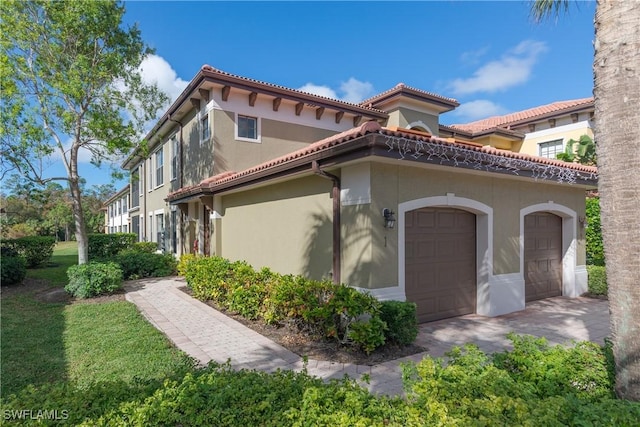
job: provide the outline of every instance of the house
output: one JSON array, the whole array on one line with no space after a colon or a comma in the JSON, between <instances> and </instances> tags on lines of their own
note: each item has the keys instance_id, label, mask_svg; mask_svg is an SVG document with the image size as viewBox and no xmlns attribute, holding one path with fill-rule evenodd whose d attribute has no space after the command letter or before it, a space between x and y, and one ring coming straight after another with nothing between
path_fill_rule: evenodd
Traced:
<instances>
[{"instance_id":1,"label":"house","mask_svg":"<svg viewBox=\"0 0 640 427\"><path fill-rule=\"evenodd\" d=\"M453 137L494 147L549 158L555 159L557 154L564 152L568 141L572 139L578 141L583 134L593 138L592 124L594 113L594 98L587 98L557 102L501 116L497 116L465 124L457 124L440 127L440 135Z\"/></svg>"},{"instance_id":2,"label":"house","mask_svg":"<svg viewBox=\"0 0 640 427\"><path fill-rule=\"evenodd\" d=\"M126 185L106 201L103 205L103 209L105 213L105 234L124 233L129 232L129 217L128 212L130 189L130 185Z\"/></svg>"},{"instance_id":3,"label":"house","mask_svg":"<svg viewBox=\"0 0 640 427\"><path fill-rule=\"evenodd\" d=\"M440 124L440 115L458 107L455 100L401 84L356 105L238 76L205 65L147 136L148 149L133 152L122 165L132 173L130 216L131 229L143 239L160 242L167 252L213 254L233 260L246 260L256 268L267 267L281 273L301 274L315 279L329 278L369 292L378 298L416 301L420 322L471 313L494 316L523 309L527 301L558 295L576 297L587 290L584 229L585 191L597 187L597 168L520 153L526 133L494 125L493 132L500 139L505 133L522 141L506 147L490 143L472 131Z\"/></svg>"}]
</instances>

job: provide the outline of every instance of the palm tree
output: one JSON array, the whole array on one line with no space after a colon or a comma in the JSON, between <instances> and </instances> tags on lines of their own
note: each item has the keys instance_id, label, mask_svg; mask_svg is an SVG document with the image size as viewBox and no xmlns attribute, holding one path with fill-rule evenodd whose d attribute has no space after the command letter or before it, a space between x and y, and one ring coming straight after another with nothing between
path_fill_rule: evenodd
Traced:
<instances>
[{"instance_id":1,"label":"palm tree","mask_svg":"<svg viewBox=\"0 0 640 427\"><path fill-rule=\"evenodd\" d=\"M620 398L640 401L640 8L637 2L620 0L598 0L595 15L594 97L595 101L595 116L594 139L598 142L596 148L598 162L601 220L606 266L613 347L616 370L616 392ZM531 11L538 20L569 8L569 0L536 0Z\"/></svg>"}]
</instances>

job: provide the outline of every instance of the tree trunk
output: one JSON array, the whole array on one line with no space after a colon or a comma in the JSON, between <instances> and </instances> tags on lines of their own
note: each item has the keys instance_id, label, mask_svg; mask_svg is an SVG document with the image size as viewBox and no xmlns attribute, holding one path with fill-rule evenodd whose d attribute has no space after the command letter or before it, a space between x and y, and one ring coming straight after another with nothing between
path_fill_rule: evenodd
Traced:
<instances>
[{"instance_id":1,"label":"tree trunk","mask_svg":"<svg viewBox=\"0 0 640 427\"><path fill-rule=\"evenodd\" d=\"M598 0L595 18L595 30L596 34L594 68L595 125L594 132L597 150L602 229L606 266L613 347L616 369L616 392L620 398L640 401L640 281L638 277L640 270L640 51L640 8L635 1Z\"/></svg>"},{"instance_id":2,"label":"tree trunk","mask_svg":"<svg viewBox=\"0 0 640 427\"><path fill-rule=\"evenodd\" d=\"M78 246L78 264L84 264L88 262L88 237L85 225L85 221L82 206L81 192L78 177L74 179L72 178L69 183L72 199L72 209L76 231L76 238Z\"/></svg>"}]
</instances>

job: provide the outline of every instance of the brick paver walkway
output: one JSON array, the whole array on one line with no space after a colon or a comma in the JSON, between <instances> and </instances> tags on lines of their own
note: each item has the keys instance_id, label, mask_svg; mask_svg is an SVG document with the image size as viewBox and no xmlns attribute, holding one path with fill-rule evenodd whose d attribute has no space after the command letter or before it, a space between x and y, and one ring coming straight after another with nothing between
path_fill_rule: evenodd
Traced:
<instances>
[{"instance_id":1,"label":"brick paver walkway","mask_svg":"<svg viewBox=\"0 0 640 427\"><path fill-rule=\"evenodd\" d=\"M403 394L400 362L419 361L427 354L437 357L443 356L452 346L475 342L484 352L499 351L510 346L505 334L512 332L546 337L551 344L567 344L574 340L589 340L602 344L605 337L609 335L608 301L580 298L572 299L557 297L528 304L526 310L494 318L471 315L429 323L421 325L416 344L426 348L427 352L372 366L368 366L309 360L306 367L309 374L326 379L340 379L346 374L358 380L364 374L369 374L369 384L362 384L374 393L392 395ZM234 369L253 369L271 372L280 369L302 371L304 364L301 357L183 292L179 288L185 285L181 278L161 278L126 283L127 299L136 304L143 315L179 348L204 364L213 361L221 363L229 361Z\"/></svg>"}]
</instances>

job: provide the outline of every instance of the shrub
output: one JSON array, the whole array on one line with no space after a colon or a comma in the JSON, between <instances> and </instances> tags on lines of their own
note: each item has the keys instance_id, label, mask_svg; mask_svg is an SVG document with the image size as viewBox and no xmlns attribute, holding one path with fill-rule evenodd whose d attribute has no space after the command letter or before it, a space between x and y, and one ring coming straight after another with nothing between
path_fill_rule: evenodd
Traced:
<instances>
[{"instance_id":1,"label":"shrub","mask_svg":"<svg viewBox=\"0 0 640 427\"><path fill-rule=\"evenodd\" d=\"M113 234L90 234L88 237L88 255L91 260L107 259L116 255L120 252L127 249L131 249L135 243L137 238L136 234L130 233L117 233Z\"/></svg>"},{"instance_id":2,"label":"shrub","mask_svg":"<svg viewBox=\"0 0 640 427\"><path fill-rule=\"evenodd\" d=\"M172 254L160 254L145 252L141 252L134 249L129 249L121 252L112 259L119 265L123 273L124 280L128 280L152 277L164 277L174 275L176 271L177 262Z\"/></svg>"},{"instance_id":3,"label":"shrub","mask_svg":"<svg viewBox=\"0 0 640 427\"><path fill-rule=\"evenodd\" d=\"M411 302L395 301L382 301L380 309L380 318L388 325L385 334L387 342L391 342L403 346L408 345L414 342L418 334L418 324L416 314L416 304Z\"/></svg>"},{"instance_id":4,"label":"shrub","mask_svg":"<svg viewBox=\"0 0 640 427\"><path fill-rule=\"evenodd\" d=\"M585 231L586 248L587 264L592 265L604 266L605 262L601 226L600 211L599 198L597 197L586 198L586 217L588 225Z\"/></svg>"},{"instance_id":5,"label":"shrub","mask_svg":"<svg viewBox=\"0 0 640 427\"><path fill-rule=\"evenodd\" d=\"M589 265L587 266L588 276L588 290L590 294L595 295L600 295L607 296L608 292L608 287L606 277L606 270L604 266Z\"/></svg>"},{"instance_id":6,"label":"shrub","mask_svg":"<svg viewBox=\"0 0 640 427\"><path fill-rule=\"evenodd\" d=\"M55 246L55 238L48 236L30 236L16 239L2 240L3 251L11 251L16 252L24 258L28 267L30 268L42 265L49 261L53 253L53 250Z\"/></svg>"},{"instance_id":7,"label":"shrub","mask_svg":"<svg viewBox=\"0 0 640 427\"><path fill-rule=\"evenodd\" d=\"M201 257L200 255L192 254L185 254L181 255L179 261L177 265L177 273L184 278L192 265L197 259Z\"/></svg>"},{"instance_id":8,"label":"shrub","mask_svg":"<svg viewBox=\"0 0 640 427\"><path fill-rule=\"evenodd\" d=\"M65 286L65 290L73 296L79 298L89 298L103 294L112 293L122 288L123 273L120 267L114 262L99 263L95 262L91 262L86 264L72 266L66 271L70 282Z\"/></svg>"},{"instance_id":9,"label":"shrub","mask_svg":"<svg viewBox=\"0 0 640 427\"><path fill-rule=\"evenodd\" d=\"M24 258L20 256L7 256L3 255L0 263L1 275L1 282L3 286L6 285L21 284L26 275L26 262Z\"/></svg>"},{"instance_id":10,"label":"shrub","mask_svg":"<svg viewBox=\"0 0 640 427\"><path fill-rule=\"evenodd\" d=\"M151 253L155 253L158 249L158 244L155 242L135 242L132 247L133 250L140 252Z\"/></svg>"}]
</instances>

